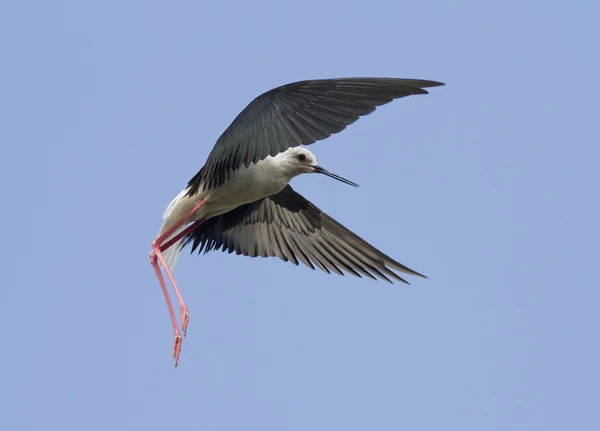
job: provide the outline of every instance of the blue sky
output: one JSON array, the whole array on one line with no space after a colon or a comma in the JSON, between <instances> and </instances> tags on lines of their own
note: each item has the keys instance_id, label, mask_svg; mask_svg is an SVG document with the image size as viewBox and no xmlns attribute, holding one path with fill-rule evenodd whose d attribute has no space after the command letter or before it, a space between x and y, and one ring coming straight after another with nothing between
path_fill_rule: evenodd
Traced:
<instances>
[{"instance_id":1,"label":"blue sky","mask_svg":"<svg viewBox=\"0 0 600 431\"><path fill-rule=\"evenodd\" d=\"M599 5L591 1L419 2L374 1L232 2L3 1L0 7L2 155L0 177L4 205L0 318L4 352L0 360L0 430L204 429L209 430L535 430L600 429L600 296L597 270L600 256L599 80ZM146 256L166 206L200 168L218 136L254 97L277 85L303 79L345 76L411 77L444 81L446 86L387 105L332 138L312 146L320 164L362 185L359 190L318 175L296 178L291 185L319 207L395 259L431 277L407 286L325 274L272 259L251 259L219 253L182 257L175 274L190 309L190 325L178 369L173 368L170 353L172 334L165 303Z\"/></svg>"}]
</instances>

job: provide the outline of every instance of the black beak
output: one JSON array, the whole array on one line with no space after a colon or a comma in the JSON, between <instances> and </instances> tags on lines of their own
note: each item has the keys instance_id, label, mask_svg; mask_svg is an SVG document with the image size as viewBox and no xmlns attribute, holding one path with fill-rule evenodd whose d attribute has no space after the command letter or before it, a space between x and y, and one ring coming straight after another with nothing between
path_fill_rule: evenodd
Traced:
<instances>
[{"instance_id":1,"label":"black beak","mask_svg":"<svg viewBox=\"0 0 600 431\"><path fill-rule=\"evenodd\" d=\"M344 183L355 187L359 187L359 185L353 182L339 176L317 165L317 166L314 167L314 172L323 174L335 179Z\"/></svg>"}]
</instances>

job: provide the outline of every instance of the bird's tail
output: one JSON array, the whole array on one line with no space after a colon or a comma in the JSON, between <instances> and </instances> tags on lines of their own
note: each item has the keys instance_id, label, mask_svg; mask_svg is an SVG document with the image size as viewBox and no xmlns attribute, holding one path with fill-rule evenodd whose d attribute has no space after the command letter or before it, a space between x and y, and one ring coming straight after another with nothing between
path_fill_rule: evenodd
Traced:
<instances>
[{"instance_id":1,"label":"bird's tail","mask_svg":"<svg viewBox=\"0 0 600 431\"><path fill-rule=\"evenodd\" d=\"M173 220L169 220L172 213L176 219L180 212L177 209L179 205L186 195L187 189L184 189L173 199L166 209L163 218L164 222L159 233L159 237L165 230L166 232L168 226L173 224ZM163 256L170 270L173 272L178 261L185 237L172 244L173 245L163 252ZM172 235L167 240L163 241L166 242L180 233L187 227L187 223L185 223L174 231Z\"/></svg>"},{"instance_id":2,"label":"bird's tail","mask_svg":"<svg viewBox=\"0 0 600 431\"><path fill-rule=\"evenodd\" d=\"M172 273L173 272L178 261L181 251L185 237L183 237L173 244L173 245L163 252L163 256ZM174 237L184 230L188 225L184 224L174 231L170 238Z\"/></svg>"}]
</instances>

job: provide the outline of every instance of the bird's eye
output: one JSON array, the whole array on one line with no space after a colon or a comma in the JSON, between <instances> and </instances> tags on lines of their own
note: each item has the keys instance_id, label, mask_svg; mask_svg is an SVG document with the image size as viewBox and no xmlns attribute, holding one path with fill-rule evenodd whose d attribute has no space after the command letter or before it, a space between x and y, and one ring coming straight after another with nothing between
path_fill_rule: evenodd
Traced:
<instances>
[{"instance_id":1,"label":"bird's eye","mask_svg":"<svg viewBox=\"0 0 600 431\"><path fill-rule=\"evenodd\" d=\"M297 159L302 162L303 161L305 161L306 157L306 155L302 153L300 153L297 155Z\"/></svg>"}]
</instances>

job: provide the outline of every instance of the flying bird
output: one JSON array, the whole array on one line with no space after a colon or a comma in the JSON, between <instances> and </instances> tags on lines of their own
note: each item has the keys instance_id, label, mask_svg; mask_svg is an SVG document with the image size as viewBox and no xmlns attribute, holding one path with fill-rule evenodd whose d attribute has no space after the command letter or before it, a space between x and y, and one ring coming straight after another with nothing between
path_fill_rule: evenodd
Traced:
<instances>
[{"instance_id":1,"label":"flying bird","mask_svg":"<svg viewBox=\"0 0 600 431\"><path fill-rule=\"evenodd\" d=\"M424 88L445 85L436 81L392 78L342 78L300 81L272 89L254 99L235 119L219 138L204 165L167 207L163 217L163 224L153 244L149 257L165 296L174 330L173 355L177 367L183 338L187 330L190 315L172 274L182 248L190 243L191 251L206 252L219 249L252 257L278 257L282 260L343 275L344 272L360 277L407 282L393 270L415 276L425 277L381 252L333 219L292 189L289 183L296 175L319 173L353 186L358 185L327 170L319 165L313 153L300 145L308 145L341 131L360 117L371 113L378 107L401 97L428 93ZM173 286L180 308L181 332L178 326L172 303L159 265L159 261Z\"/></svg>"}]
</instances>

